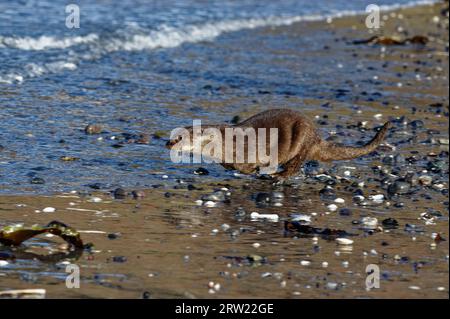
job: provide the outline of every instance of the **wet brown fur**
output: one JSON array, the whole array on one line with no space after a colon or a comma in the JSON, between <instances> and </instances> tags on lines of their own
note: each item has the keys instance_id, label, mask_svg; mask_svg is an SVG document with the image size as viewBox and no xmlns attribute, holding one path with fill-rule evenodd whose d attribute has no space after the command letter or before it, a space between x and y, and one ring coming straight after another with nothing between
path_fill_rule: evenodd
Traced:
<instances>
[{"instance_id":1,"label":"wet brown fur","mask_svg":"<svg viewBox=\"0 0 450 319\"><path fill-rule=\"evenodd\" d=\"M266 128L268 132L272 128L278 128L278 163L282 166L283 170L278 173L272 175L276 177L283 178L291 176L297 173L304 162L309 160L313 160L329 162L336 160L347 160L356 158L370 153L374 151L378 145L382 142L389 127L389 122L385 123L381 129L371 141L361 147L353 147L341 146L322 140L313 122L296 111L285 109L272 109L255 115L244 121L235 125L216 125L202 126L202 130L208 127L214 127L220 129L224 137L224 129L228 127L254 128L257 133L257 128ZM254 164L250 163L225 163L222 160L221 165L228 169L234 169L246 174L256 173L257 169L265 166L265 164L258 162ZM169 141L168 146L175 144ZM268 149L267 154L270 154Z\"/></svg>"}]
</instances>

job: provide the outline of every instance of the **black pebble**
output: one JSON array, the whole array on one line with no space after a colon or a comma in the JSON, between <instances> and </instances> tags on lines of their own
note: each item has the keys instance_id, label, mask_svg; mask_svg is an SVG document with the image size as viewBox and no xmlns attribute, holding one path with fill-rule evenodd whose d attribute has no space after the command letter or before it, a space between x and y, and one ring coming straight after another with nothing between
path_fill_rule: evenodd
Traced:
<instances>
[{"instance_id":1,"label":"black pebble","mask_svg":"<svg viewBox=\"0 0 450 319\"><path fill-rule=\"evenodd\" d=\"M199 175L209 175L209 171L206 169L201 167L197 169L194 172L194 174Z\"/></svg>"}]
</instances>

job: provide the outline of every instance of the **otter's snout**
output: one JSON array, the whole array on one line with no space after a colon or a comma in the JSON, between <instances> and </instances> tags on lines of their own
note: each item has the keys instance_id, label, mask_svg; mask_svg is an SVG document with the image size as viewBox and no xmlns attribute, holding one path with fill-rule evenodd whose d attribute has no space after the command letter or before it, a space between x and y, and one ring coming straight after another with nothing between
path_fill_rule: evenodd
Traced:
<instances>
[{"instance_id":1,"label":"otter's snout","mask_svg":"<svg viewBox=\"0 0 450 319\"><path fill-rule=\"evenodd\" d=\"M173 146L174 144L175 146L176 142L172 140L169 140L165 145L165 146L167 149L171 149Z\"/></svg>"}]
</instances>

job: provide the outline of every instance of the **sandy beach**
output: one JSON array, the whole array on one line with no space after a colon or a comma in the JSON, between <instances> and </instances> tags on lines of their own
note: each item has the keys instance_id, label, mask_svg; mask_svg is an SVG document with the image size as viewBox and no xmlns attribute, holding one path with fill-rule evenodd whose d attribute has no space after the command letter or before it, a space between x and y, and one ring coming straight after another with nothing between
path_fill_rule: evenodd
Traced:
<instances>
[{"instance_id":1,"label":"sandy beach","mask_svg":"<svg viewBox=\"0 0 450 319\"><path fill-rule=\"evenodd\" d=\"M46 298L441 298L447 299L449 290L448 149L449 108L448 21L448 4L440 3L382 12L382 27L376 31L365 26L365 16L351 16L319 21L305 21L285 26L256 28L222 35L213 41L174 48L169 62L160 50L139 58L147 72L138 73L125 69L122 82L93 91L100 78L89 78L72 89L84 88L83 94L54 85L47 95L35 93L24 84L20 87L2 86L2 105L8 106L12 98L26 94L15 109L0 110L0 119L4 124L0 142L0 227L20 223L29 226L58 220L79 230L84 242L94 244L91 249L80 252L67 252L61 239L44 235L36 237L15 248L0 245L0 292L13 289L46 289ZM394 124L384 144L370 156L331 164L307 163L300 174L283 185L273 185L270 181L225 171L219 165L180 165L172 163L164 143L172 127L189 124L194 117L213 123L230 121L235 115L243 119L274 106L299 110L315 121L323 137L347 144L366 141L374 135L374 129L389 120ZM285 224L300 216L308 216L311 227L337 229L355 234L350 245L341 245L333 238L318 235L308 236L285 229ZM403 39L417 35L428 37L427 45L356 45L351 42L378 35ZM81 272L81 289L67 289L65 285L65 265L70 262L79 265ZM366 265L376 265L380 270L380 289L366 290ZM25 106L56 104L53 116L36 109L26 118ZM85 135L84 126L93 122L103 124L106 132L99 135ZM126 132L139 132L149 137L148 143L126 143ZM155 111L141 113L145 100L139 96L152 95ZM37 122L37 131L19 129L21 121L31 119ZM278 215L275 221L251 218L253 212ZM121 66L128 62L117 53L108 58ZM175 64L180 87L174 88L171 70ZM81 105L95 106L87 119ZM199 166L209 170L209 175L193 174ZM114 100L107 100L109 90L120 91ZM54 116L70 111L71 117L66 121ZM142 198L134 199L130 192L142 191ZM72 161L61 160L62 156L78 157ZM55 212L42 212L47 207L55 207ZM129 79L141 76L139 85ZM50 76L43 86L57 80ZM69 111L64 105L79 105Z\"/></svg>"}]
</instances>

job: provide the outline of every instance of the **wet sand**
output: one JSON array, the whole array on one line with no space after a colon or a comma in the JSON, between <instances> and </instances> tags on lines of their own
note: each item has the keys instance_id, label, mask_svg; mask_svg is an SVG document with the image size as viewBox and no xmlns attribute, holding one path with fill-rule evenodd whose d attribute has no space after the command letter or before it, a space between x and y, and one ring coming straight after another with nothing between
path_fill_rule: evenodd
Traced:
<instances>
[{"instance_id":1,"label":"wet sand","mask_svg":"<svg viewBox=\"0 0 450 319\"><path fill-rule=\"evenodd\" d=\"M182 167L188 174L181 180L161 177L167 172L153 173L158 181L144 191L146 195L143 199L115 199L106 190L87 193L77 189L72 193L33 196L27 195L0 195L0 226L18 223L45 224L52 220L59 220L81 231L83 241L94 243L94 249L81 255L45 260L36 259L28 253L57 254L57 239L42 236L25 243L23 247L12 249L1 247L0 260L7 260L0 268L0 290L34 288L47 289L46 298L141 298L146 291L155 298L448 298L448 143L448 62L448 19L440 15L441 4L400 10L389 15L379 34L405 36L399 27L411 34L427 35L431 41L424 47L351 45L350 41L372 37L362 17L348 17L326 22L307 22L285 27L250 30L261 38L277 38L281 41L299 41L298 50L271 52L280 59L272 62L292 67L314 62L318 56L330 63L318 65L316 74L304 74L305 80L318 90L324 85L335 87L336 91L323 91L321 99L303 98L285 92L287 107L304 104L304 113L315 119L325 138L333 130L341 141L367 140L374 133L371 129L389 118L397 121L387 140L396 150L384 147L371 156L356 160L306 168L304 173L282 186L273 186L270 181L243 176L218 179L213 176L193 175L194 166ZM314 227L341 229L356 235L352 246L340 246L332 238L304 238L295 233L284 232L284 220L291 220L293 212L310 216ZM204 98L202 107L220 112L223 105L236 104L236 114L244 118L271 106L271 94L264 94L258 101L239 107L239 98L224 102ZM388 218L397 219L398 229L371 232L363 229L360 219L373 216L380 222ZM66 289L64 266L66 260L81 266L81 289ZM388 184L392 184L409 171L414 172L414 180L407 182L410 188L407 194L389 197ZM377 264L381 272L380 288L367 291L365 269L368 264ZM230 200L217 200L214 208L196 205L195 200L222 188L221 197L230 192ZM334 201L319 196L327 184L331 185L337 198L344 199L335 212L326 207ZM279 222L251 220L251 212L278 214ZM250 40L235 44L242 50L272 50L261 42L259 47ZM356 189L362 189L367 205L356 204L354 198ZM428 186L421 185L418 179L424 175L430 176L434 182ZM383 194L386 198L379 203L370 200L369 195ZM437 243L432 238L432 233L438 233L447 240ZM306 37L323 43L301 43L305 34L314 35ZM46 207L56 207L55 213L35 212ZM353 126L361 121L368 121L366 129ZM184 107L181 102L170 110L175 113ZM329 175L331 181L323 182L319 173ZM368 91L359 88L368 83L372 89ZM114 239L107 238L111 233L121 233ZM423 230L414 232L408 224ZM101 202L92 202L93 197L101 198ZM215 290L211 282L221 284ZM195 189L187 190L188 185L194 185Z\"/></svg>"}]
</instances>

